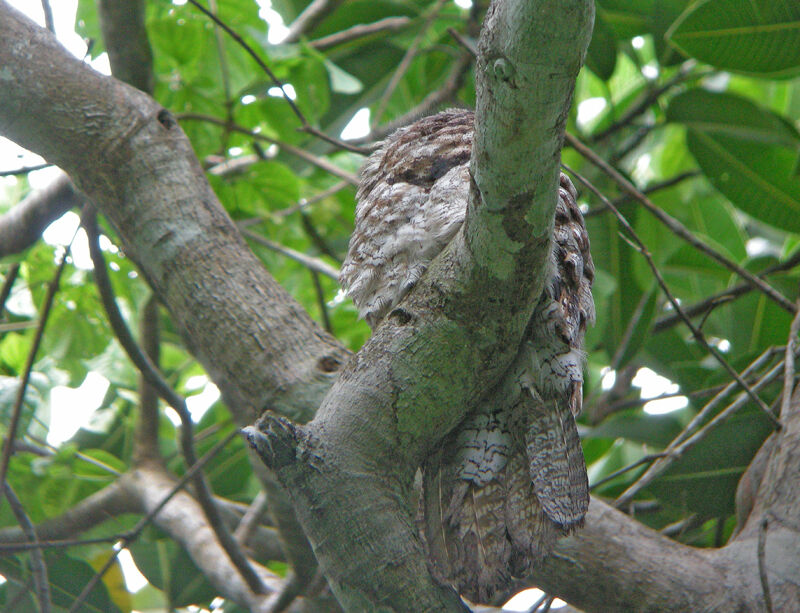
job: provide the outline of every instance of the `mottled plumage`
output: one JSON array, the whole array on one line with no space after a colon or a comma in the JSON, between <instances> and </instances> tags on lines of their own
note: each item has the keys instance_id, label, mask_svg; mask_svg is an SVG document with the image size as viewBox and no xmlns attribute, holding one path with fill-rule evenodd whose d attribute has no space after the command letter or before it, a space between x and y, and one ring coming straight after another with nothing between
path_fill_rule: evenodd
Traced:
<instances>
[{"instance_id":1,"label":"mottled plumage","mask_svg":"<svg viewBox=\"0 0 800 613\"><path fill-rule=\"evenodd\" d=\"M574 417L580 412L582 395L583 341L586 326L595 316L591 288L594 272L587 235L571 181L562 173L553 234L551 275L532 317L519 352L492 406L480 406L447 438L439 451L424 466L421 531L436 573L473 600L486 602L510 589L514 577L524 576L532 565L551 549L556 538L581 524L589 503L586 471ZM356 212L356 226L339 279L372 328L398 304L459 229L465 217L469 185L469 163L473 133L473 115L469 111L451 110L423 119L394 133L371 155L362 169Z\"/></svg>"}]
</instances>

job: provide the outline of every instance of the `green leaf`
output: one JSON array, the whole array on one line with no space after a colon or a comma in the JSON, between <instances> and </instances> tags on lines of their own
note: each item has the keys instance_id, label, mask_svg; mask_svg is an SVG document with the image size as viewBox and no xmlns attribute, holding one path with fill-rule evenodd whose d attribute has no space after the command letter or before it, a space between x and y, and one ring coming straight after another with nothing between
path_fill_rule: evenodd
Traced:
<instances>
[{"instance_id":1,"label":"green leaf","mask_svg":"<svg viewBox=\"0 0 800 613\"><path fill-rule=\"evenodd\" d=\"M330 78L332 91L337 93L348 94L355 94L360 93L363 89L363 84L357 78L345 71L329 60L325 59L324 65L328 72Z\"/></svg>"},{"instance_id":2,"label":"green leaf","mask_svg":"<svg viewBox=\"0 0 800 613\"><path fill-rule=\"evenodd\" d=\"M681 123L693 129L711 134L717 134L765 145L777 145L793 148L800 148L800 134L789 121L759 106L746 98L726 93L715 93L701 89L692 89L673 98L667 110L667 120Z\"/></svg>"},{"instance_id":3,"label":"green leaf","mask_svg":"<svg viewBox=\"0 0 800 613\"><path fill-rule=\"evenodd\" d=\"M171 608L206 603L217 595L216 590L207 581L183 548L170 539L160 538L154 541L147 541L142 538L128 546L137 566L150 583L165 592Z\"/></svg>"},{"instance_id":4,"label":"green leaf","mask_svg":"<svg viewBox=\"0 0 800 613\"><path fill-rule=\"evenodd\" d=\"M598 0L597 4L598 8L597 13L612 26L619 39L629 39L646 31L646 23L649 16L653 12L654 0Z\"/></svg>"},{"instance_id":5,"label":"green leaf","mask_svg":"<svg viewBox=\"0 0 800 613\"><path fill-rule=\"evenodd\" d=\"M690 56L719 68L758 76L774 78L791 76L800 72L800 2L792 0L702 0L691 5L675 23L667 34L668 39L681 51Z\"/></svg>"},{"instance_id":6,"label":"green leaf","mask_svg":"<svg viewBox=\"0 0 800 613\"><path fill-rule=\"evenodd\" d=\"M716 428L710 431L706 438L686 452L660 477L647 488L655 494L666 504L677 506L705 517L724 516L734 512L734 500L737 483L755 453L771 430L766 419L753 408L734 416Z\"/></svg>"},{"instance_id":7,"label":"green leaf","mask_svg":"<svg viewBox=\"0 0 800 613\"><path fill-rule=\"evenodd\" d=\"M615 68L617 55L616 38L613 30L603 17L601 13L598 12L595 19L592 37L587 53L586 62L587 67L599 77L605 81L611 78Z\"/></svg>"},{"instance_id":8,"label":"green leaf","mask_svg":"<svg viewBox=\"0 0 800 613\"><path fill-rule=\"evenodd\" d=\"M712 184L745 213L781 229L800 232L800 181L796 175L797 153L800 143L797 132L787 121L745 99L728 94L717 94L700 90L692 90L673 99L667 111L667 120L680 122L687 126L687 142L689 149Z\"/></svg>"}]
</instances>

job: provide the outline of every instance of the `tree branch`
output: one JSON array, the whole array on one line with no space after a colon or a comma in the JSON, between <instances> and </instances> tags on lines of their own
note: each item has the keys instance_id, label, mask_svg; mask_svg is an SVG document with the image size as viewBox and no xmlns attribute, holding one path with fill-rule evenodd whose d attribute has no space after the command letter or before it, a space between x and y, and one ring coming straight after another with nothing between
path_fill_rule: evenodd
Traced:
<instances>
[{"instance_id":1,"label":"tree branch","mask_svg":"<svg viewBox=\"0 0 800 613\"><path fill-rule=\"evenodd\" d=\"M45 188L32 192L12 209L0 217L0 258L21 252L37 241L46 227L70 209L82 206L85 199L72 185L66 175L62 175Z\"/></svg>"},{"instance_id":2,"label":"tree branch","mask_svg":"<svg viewBox=\"0 0 800 613\"><path fill-rule=\"evenodd\" d=\"M276 472L295 502L296 510L335 593L346 610L366 610L388 602L394 610L463 611L457 595L431 577L407 504L416 468L439 442L502 376L515 355L546 275L557 190L560 145L575 80L589 36L594 6L588 2L495 3L487 18L480 44L478 114L472 158L473 187L464 229L434 262L409 296L392 312L336 382L312 422L303 428L268 415L249 431L252 443ZM545 79L551 84L547 92L535 85Z\"/></svg>"},{"instance_id":3,"label":"tree branch","mask_svg":"<svg viewBox=\"0 0 800 613\"><path fill-rule=\"evenodd\" d=\"M169 113L140 92L95 72L65 52L50 34L33 24L5 3L0 3L0 61L16 85L0 98L0 132L65 169L98 206L118 232L127 255L137 262L154 290L170 312L183 338L220 388L238 424L249 423L267 406L302 421L309 419L348 353L329 335L318 328L304 311L266 272L246 246L207 183L186 139Z\"/></svg>"}]
</instances>

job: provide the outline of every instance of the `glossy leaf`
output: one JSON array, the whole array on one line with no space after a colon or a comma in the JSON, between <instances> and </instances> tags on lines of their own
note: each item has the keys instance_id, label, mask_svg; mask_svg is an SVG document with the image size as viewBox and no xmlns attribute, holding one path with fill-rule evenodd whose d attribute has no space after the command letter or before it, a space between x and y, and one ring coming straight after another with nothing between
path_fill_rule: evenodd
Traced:
<instances>
[{"instance_id":1,"label":"glossy leaf","mask_svg":"<svg viewBox=\"0 0 800 613\"><path fill-rule=\"evenodd\" d=\"M710 181L739 208L754 217L779 228L800 231L800 179L795 173L800 141L797 132L787 121L745 99L727 94L715 94L699 90L693 90L674 99L667 112L668 120L680 122L687 126L687 145Z\"/></svg>"},{"instance_id":2,"label":"glossy leaf","mask_svg":"<svg viewBox=\"0 0 800 613\"><path fill-rule=\"evenodd\" d=\"M691 5L667 34L670 42L687 55L722 69L773 78L790 76L800 72L800 4L794 0L702 0Z\"/></svg>"}]
</instances>

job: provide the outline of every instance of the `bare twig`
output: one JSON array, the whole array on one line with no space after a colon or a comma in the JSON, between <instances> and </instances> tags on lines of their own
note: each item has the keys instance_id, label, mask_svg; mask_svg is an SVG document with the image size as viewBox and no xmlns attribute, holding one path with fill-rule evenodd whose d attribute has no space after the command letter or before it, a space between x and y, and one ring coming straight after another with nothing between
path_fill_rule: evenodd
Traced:
<instances>
[{"instance_id":1,"label":"bare twig","mask_svg":"<svg viewBox=\"0 0 800 613\"><path fill-rule=\"evenodd\" d=\"M622 359L627 351L633 339L633 334L644 313L644 310L650 298L650 291L643 293L633 313L632 313L622 337L610 363L610 368L615 371L618 370Z\"/></svg>"},{"instance_id":2,"label":"bare twig","mask_svg":"<svg viewBox=\"0 0 800 613\"><path fill-rule=\"evenodd\" d=\"M642 193L649 195L674 186L684 181L701 175L702 173L698 170L690 170L678 174L674 176L659 182L652 183L642 190ZM584 219L589 218L609 211L601 202L601 206L595 207L584 213ZM627 203L633 201L631 197L626 195L613 200L615 206L619 207Z\"/></svg>"},{"instance_id":3,"label":"bare twig","mask_svg":"<svg viewBox=\"0 0 800 613\"><path fill-rule=\"evenodd\" d=\"M35 590L39 604L40 613L50 613L52 607L51 602L47 568L41 548L31 548L31 569ZM22 504L9 483L4 482L5 495L16 519L29 541L33 544L39 544L36 531Z\"/></svg>"},{"instance_id":4,"label":"bare twig","mask_svg":"<svg viewBox=\"0 0 800 613\"><path fill-rule=\"evenodd\" d=\"M34 171L39 170L50 167L51 164L44 163L40 164L11 170L4 170L0 171L0 176L18 176L22 175L27 174Z\"/></svg>"},{"instance_id":5,"label":"bare twig","mask_svg":"<svg viewBox=\"0 0 800 613\"><path fill-rule=\"evenodd\" d=\"M102 544L119 541L122 535L112 535L112 536L87 539L42 540L28 543L0 543L0 552L10 554L38 549L43 549L66 548L97 544Z\"/></svg>"},{"instance_id":6,"label":"bare twig","mask_svg":"<svg viewBox=\"0 0 800 613\"><path fill-rule=\"evenodd\" d=\"M466 38L462 33L458 32L455 28L449 27L447 31L460 45L474 57L478 56L477 55L477 50L474 43Z\"/></svg>"},{"instance_id":7,"label":"bare twig","mask_svg":"<svg viewBox=\"0 0 800 613\"><path fill-rule=\"evenodd\" d=\"M380 99L376 110L372 119L372 127L377 126L384 114L389 101L400 81L407 71L416 54L423 39L436 19L447 0L437 0L436 4L434 4L426 18L393 74L385 90Z\"/></svg>"},{"instance_id":8,"label":"bare twig","mask_svg":"<svg viewBox=\"0 0 800 613\"><path fill-rule=\"evenodd\" d=\"M668 455L664 452L659 453L649 454L624 467L613 472L594 483L590 485L590 490L593 490L623 474L624 474L644 464L647 464Z\"/></svg>"},{"instance_id":9,"label":"bare twig","mask_svg":"<svg viewBox=\"0 0 800 613\"><path fill-rule=\"evenodd\" d=\"M117 306L103 256L99 246L99 233L94 216L90 216L85 225L89 240L90 255L94 266L95 281L110 324L117 338L131 360L158 393L180 416L182 425L180 436L182 450L187 466L191 466L197 463L193 439L193 424L191 416L184 399L172 389L152 362L134 340ZM194 479L197 498L220 543L230 559L252 591L256 593L263 593L265 588L260 578L222 520L203 472L199 470Z\"/></svg>"},{"instance_id":10,"label":"bare twig","mask_svg":"<svg viewBox=\"0 0 800 613\"><path fill-rule=\"evenodd\" d=\"M14 441L21 416L25 395L30 379L36 355L41 344L48 319L61 276L65 267L72 242L77 234L77 228L69 243L65 248L58 266L48 286L35 335L27 357L21 380L18 386L10 420L8 425L0 462L0 485L5 483ZM0 487L0 492L5 493L5 489Z\"/></svg>"},{"instance_id":11,"label":"bare twig","mask_svg":"<svg viewBox=\"0 0 800 613\"><path fill-rule=\"evenodd\" d=\"M159 423L158 400L158 391L149 383L144 375L140 373L138 385L139 389L139 407L133 453L134 461L137 465L146 460L153 460L158 461L160 458L158 437ZM159 364L160 339L158 317L158 301L152 293L145 303L139 326L142 348L153 364Z\"/></svg>"},{"instance_id":12,"label":"bare twig","mask_svg":"<svg viewBox=\"0 0 800 613\"><path fill-rule=\"evenodd\" d=\"M780 423L760 397L753 391L724 357L717 348L709 344L702 333L684 313L679 303L672 294L652 258L649 252L628 221L610 201L589 181L574 171L567 169L609 207L632 238L634 242L633 246L643 255L656 280L673 308L679 315L691 332L694 338L736 381L747 393L753 401L771 421L776 430L781 428Z\"/></svg>"},{"instance_id":13,"label":"bare twig","mask_svg":"<svg viewBox=\"0 0 800 613\"><path fill-rule=\"evenodd\" d=\"M642 205L675 234L726 268L739 275L754 287L758 289L790 313L796 312L794 304L772 287L756 276L698 239L682 224L654 204L639 190L599 156L573 136L567 133L566 138L567 143L608 176L625 192ZM612 203L605 198L607 206L613 207Z\"/></svg>"},{"instance_id":14,"label":"bare twig","mask_svg":"<svg viewBox=\"0 0 800 613\"><path fill-rule=\"evenodd\" d=\"M327 302L325 298L324 291L320 282L318 271L310 270L310 272L314 286L323 326L329 333L333 334L333 330L328 311Z\"/></svg>"},{"instance_id":15,"label":"bare twig","mask_svg":"<svg viewBox=\"0 0 800 613\"><path fill-rule=\"evenodd\" d=\"M2 288L0 288L0 317L2 317L5 307L7 301L19 272L20 264L16 262L11 264L5 276Z\"/></svg>"},{"instance_id":16,"label":"bare twig","mask_svg":"<svg viewBox=\"0 0 800 613\"><path fill-rule=\"evenodd\" d=\"M232 99L230 87L230 79L227 58L225 53L223 37L220 26L215 23L214 30L214 35L215 45L220 65L220 73L224 102L226 121L229 123L233 122L235 101ZM228 147L229 136L228 131L224 132L220 150L222 152L226 151ZM219 12L216 0L209 0L209 8L216 16Z\"/></svg>"},{"instance_id":17,"label":"bare twig","mask_svg":"<svg viewBox=\"0 0 800 613\"><path fill-rule=\"evenodd\" d=\"M49 0L41 0L41 3L44 15L45 23L47 30L55 34L55 30L54 21L52 10L50 5Z\"/></svg>"},{"instance_id":18,"label":"bare twig","mask_svg":"<svg viewBox=\"0 0 800 613\"><path fill-rule=\"evenodd\" d=\"M698 303L685 307L684 312L691 317L704 313L713 309L753 290L753 286L748 283L741 283L713 295ZM768 268L757 274L761 277L775 273L789 270L800 264L800 250L797 250L791 257L784 261ZM681 321L677 314L670 314L655 321L654 332L658 332L668 329Z\"/></svg>"},{"instance_id":19,"label":"bare twig","mask_svg":"<svg viewBox=\"0 0 800 613\"><path fill-rule=\"evenodd\" d=\"M681 66L676 74L660 86L654 88L647 92L641 100L632 106L616 121L601 132L592 136L592 142L596 142L604 139L633 122L635 118L643 113L666 92L684 81L697 79L710 74L705 71L698 74L693 74L692 72L696 65L696 61L692 60L686 60Z\"/></svg>"},{"instance_id":20,"label":"bare twig","mask_svg":"<svg viewBox=\"0 0 800 613\"><path fill-rule=\"evenodd\" d=\"M288 27L288 33L281 43L291 43L296 42L307 32L311 30L324 18L342 4L343 0L313 0L302 12Z\"/></svg>"},{"instance_id":21,"label":"bare twig","mask_svg":"<svg viewBox=\"0 0 800 613\"><path fill-rule=\"evenodd\" d=\"M311 270L325 275L338 282L338 270L318 258L314 258L270 240L244 228L241 233L246 237L268 248L300 263Z\"/></svg>"},{"instance_id":22,"label":"bare twig","mask_svg":"<svg viewBox=\"0 0 800 613\"><path fill-rule=\"evenodd\" d=\"M403 16L388 17L372 23L366 24L359 24L333 34L310 41L308 45L320 51L328 49L341 44L376 34L388 32L393 32L407 27L411 22L410 18Z\"/></svg>"},{"instance_id":23,"label":"bare twig","mask_svg":"<svg viewBox=\"0 0 800 613\"><path fill-rule=\"evenodd\" d=\"M281 91L286 102L300 121L301 125L299 129L315 136L339 148L360 153L359 149L354 147L350 144L329 136L312 126L294 101L286 92L284 85L250 45L245 42L239 34L196 0L187 0L195 7L208 17L234 39L268 76Z\"/></svg>"},{"instance_id":24,"label":"bare twig","mask_svg":"<svg viewBox=\"0 0 800 613\"><path fill-rule=\"evenodd\" d=\"M285 217L300 211L305 211L308 207L337 193L350 185L348 181L340 181L325 190L308 198L303 198L296 204L287 208L269 213L274 217Z\"/></svg>"},{"instance_id":25,"label":"bare twig","mask_svg":"<svg viewBox=\"0 0 800 613\"><path fill-rule=\"evenodd\" d=\"M689 437L689 426L666 448L664 457L656 460L638 480L626 489L617 500L615 504L620 508L628 505L635 495L666 470L670 465L687 451L706 437L713 429L731 416L747 403L748 397L745 393L741 393L734 401L704 426ZM752 391L758 391L776 379L784 369L781 361L760 378L752 387ZM692 423L696 423L696 417Z\"/></svg>"},{"instance_id":26,"label":"bare twig","mask_svg":"<svg viewBox=\"0 0 800 613\"><path fill-rule=\"evenodd\" d=\"M177 493L191 480L195 478L196 474L232 440L240 434L235 430L213 447L194 464L190 466L186 472L175 484L171 491L149 512L137 522L133 529L121 538L118 546L113 549L113 553L87 584L71 606L68 613L76 613L81 610L81 606L96 585L115 562L120 551L136 540L144 529Z\"/></svg>"},{"instance_id":27,"label":"bare twig","mask_svg":"<svg viewBox=\"0 0 800 613\"><path fill-rule=\"evenodd\" d=\"M234 536L238 542L244 544L249 540L267 507L268 500L265 492L261 489L257 494L240 521L234 532Z\"/></svg>"},{"instance_id":28,"label":"bare twig","mask_svg":"<svg viewBox=\"0 0 800 613\"><path fill-rule=\"evenodd\" d=\"M456 94L463 84L464 78L473 61L472 54L465 52L456 59L447 78L442 86L429 94L416 106L401 116L372 130L369 135L361 139L354 139L353 143L362 143L380 140L400 128L430 113L435 109L452 98Z\"/></svg>"},{"instance_id":29,"label":"bare twig","mask_svg":"<svg viewBox=\"0 0 800 613\"><path fill-rule=\"evenodd\" d=\"M324 158L317 157L301 148L255 132L245 127L235 124L231 124L216 117L200 114L187 113L178 115L178 119L203 121L219 125L227 129L248 135L254 139L276 145L287 152L300 158L346 181L354 186L358 186L358 177L339 168ZM257 156L253 156L250 163L254 163L260 160ZM359 154L366 151L362 148L358 148Z\"/></svg>"}]
</instances>

